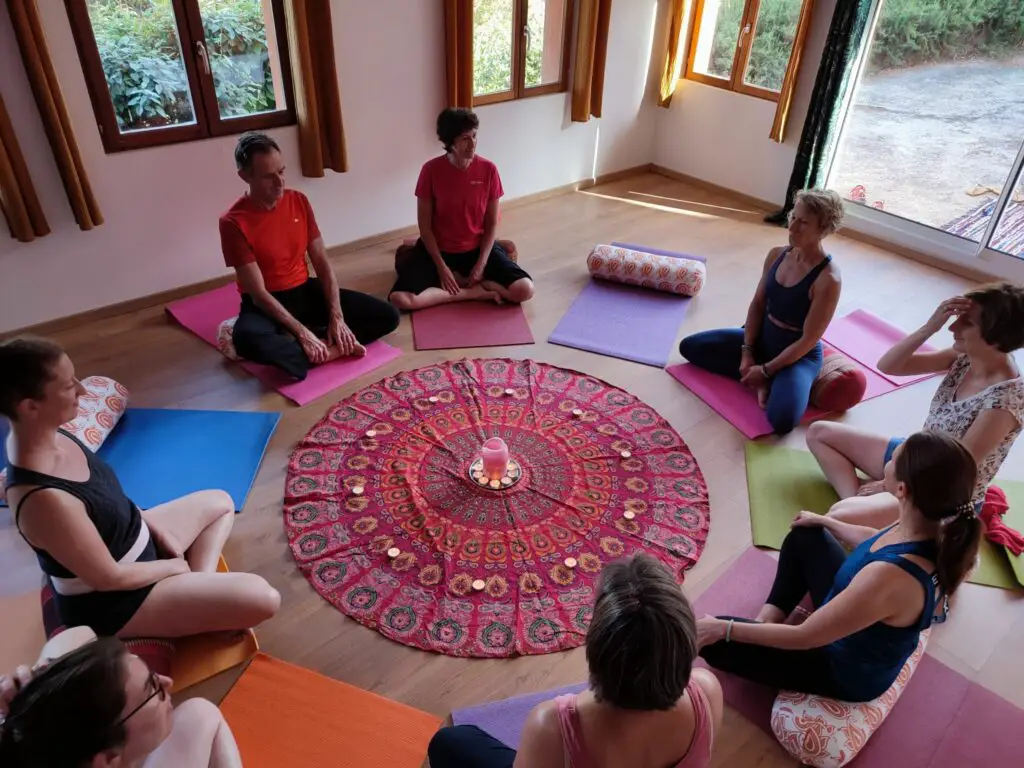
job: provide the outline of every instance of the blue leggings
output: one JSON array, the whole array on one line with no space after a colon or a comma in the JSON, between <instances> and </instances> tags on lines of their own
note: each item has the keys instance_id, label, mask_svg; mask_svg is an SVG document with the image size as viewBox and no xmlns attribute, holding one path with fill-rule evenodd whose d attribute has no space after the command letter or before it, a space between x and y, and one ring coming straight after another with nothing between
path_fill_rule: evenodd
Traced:
<instances>
[{"instance_id":1,"label":"blue leggings","mask_svg":"<svg viewBox=\"0 0 1024 768\"><path fill-rule=\"evenodd\" d=\"M801 420L807 408L811 389L821 367L823 354L821 341L813 349L795 363L774 373L771 381L766 413L769 422L776 433L785 434L791 431ZM679 347L681 355L691 363L716 374L738 380L744 332L741 328L727 328L696 333L683 339ZM757 363L768 362L800 337L801 333L781 328L766 318L762 325L761 334L754 346L754 358Z\"/></svg>"}]
</instances>

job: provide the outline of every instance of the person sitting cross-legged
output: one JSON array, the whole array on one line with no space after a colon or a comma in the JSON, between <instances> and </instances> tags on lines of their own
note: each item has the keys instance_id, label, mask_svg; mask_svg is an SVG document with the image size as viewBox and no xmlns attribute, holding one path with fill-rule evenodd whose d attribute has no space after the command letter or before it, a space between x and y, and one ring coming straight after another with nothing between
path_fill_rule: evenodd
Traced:
<instances>
[{"instance_id":1,"label":"person sitting cross-legged","mask_svg":"<svg viewBox=\"0 0 1024 768\"><path fill-rule=\"evenodd\" d=\"M878 530L807 512L798 513L781 549L776 576L766 602L754 620L727 616L703 618L697 621L701 657L714 668L778 689L855 702L871 701L889 690L920 642L920 633L946 618L948 602L974 566L982 530L971 501L977 470L973 456L958 440L941 432L918 432L902 443L884 469L884 486L899 501L897 524ZM801 624L785 623L808 593L816 610ZM855 547L849 555L841 544Z\"/></svg>"},{"instance_id":2,"label":"person sitting cross-legged","mask_svg":"<svg viewBox=\"0 0 1024 768\"><path fill-rule=\"evenodd\" d=\"M410 311L445 303L471 300L522 303L533 297L534 287L529 274L511 259L496 239L500 200L504 193L497 168L492 162L476 154L478 118L471 110L448 108L437 119L437 134L447 153L424 163L416 187L417 215L420 237L406 262L399 266L398 276L388 298L398 309Z\"/></svg>"},{"instance_id":3,"label":"person sitting cross-legged","mask_svg":"<svg viewBox=\"0 0 1024 768\"><path fill-rule=\"evenodd\" d=\"M280 594L258 575L243 572L217 573L218 560L235 522L235 503L225 491L202 490L142 511L125 493L111 467L61 426L79 416L79 398L86 393L68 356L59 345L46 339L14 338L0 343L0 416L10 419L11 431L7 439L7 497L16 529L33 549L53 595L62 626L86 626L102 636L174 638L207 632L246 630L274 616L280 605ZM168 450L166 446L152 445L152 451Z\"/></svg>"},{"instance_id":4,"label":"person sitting cross-legged","mask_svg":"<svg viewBox=\"0 0 1024 768\"><path fill-rule=\"evenodd\" d=\"M586 640L586 654L591 689L579 694L568 694L536 705L527 718L517 752L474 725L442 728L433 738L427 751L431 768L583 768L621 766L633 768L702 768L710 763L714 734L722 727L723 693L717 678L707 670L692 667L697 651L696 626L692 608L669 569L650 555L643 553L606 565L601 574Z\"/></svg>"},{"instance_id":5,"label":"person sitting cross-legged","mask_svg":"<svg viewBox=\"0 0 1024 768\"><path fill-rule=\"evenodd\" d=\"M305 379L310 367L344 357L365 355L365 345L395 331L401 318L389 303L359 292L339 288L308 198L302 193L285 187L285 166L277 142L263 133L247 133L240 136L234 153L238 174L249 188L219 220L223 256L227 265L234 268L242 295L240 312L233 331L233 343L238 356L253 362L275 366L299 381ZM306 261L307 253L316 277L310 277Z\"/></svg>"}]
</instances>

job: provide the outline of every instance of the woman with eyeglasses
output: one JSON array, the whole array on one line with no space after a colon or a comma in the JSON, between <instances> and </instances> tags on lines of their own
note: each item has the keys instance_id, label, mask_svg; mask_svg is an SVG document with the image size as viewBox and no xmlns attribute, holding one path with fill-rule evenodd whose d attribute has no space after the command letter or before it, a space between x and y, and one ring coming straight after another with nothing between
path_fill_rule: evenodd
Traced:
<instances>
[{"instance_id":1,"label":"woman with eyeglasses","mask_svg":"<svg viewBox=\"0 0 1024 768\"><path fill-rule=\"evenodd\" d=\"M44 657L33 670L21 666L12 677L0 676L0 765L6 768L236 768L242 765L235 739L217 707L205 699L190 699L174 709L170 695L171 679L154 673L116 638L96 638L90 630L79 628L61 634L84 644L50 662Z\"/></svg>"},{"instance_id":2,"label":"woman with eyeglasses","mask_svg":"<svg viewBox=\"0 0 1024 768\"><path fill-rule=\"evenodd\" d=\"M813 189L798 192L789 220L789 245L772 249L765 260L761 278L749 307L744 326L700 332L684 338L680 345L680 354L693 364L717 374L738 380L756 392L759 402L776 434L787 434L798 424L806 411L812 386L821 368L823 353L821 339L838 305L841 283L839 270L822 248L822 241L840 228L844 212L841 198L833 191Z\"/></svg>"}]
</instances>

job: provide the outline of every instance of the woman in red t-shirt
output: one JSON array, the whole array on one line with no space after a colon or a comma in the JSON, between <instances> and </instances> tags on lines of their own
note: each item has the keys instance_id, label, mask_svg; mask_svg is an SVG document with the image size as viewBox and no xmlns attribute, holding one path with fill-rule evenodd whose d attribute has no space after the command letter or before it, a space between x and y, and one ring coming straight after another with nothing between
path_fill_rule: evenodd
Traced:
<instances>
[{"instance_id":1,"label":"woman in red t-shirt","mask_svg":"<svg viewBox=\"0 0 1024 768\"><path fill-rule=\"evenodd\" d=\"M472 111L465 109L445 109L437 119L437 134L447 153L429 161L422 167L416 188L418 222L420 237L410 258L401 265L389 298L401 310L413 310L455 301L474 300L521 303L531 299L534 291L530 275L515 263L495 240L503 189L496 165L476 154L478 118Z\"/></svg>"}]
</instances>

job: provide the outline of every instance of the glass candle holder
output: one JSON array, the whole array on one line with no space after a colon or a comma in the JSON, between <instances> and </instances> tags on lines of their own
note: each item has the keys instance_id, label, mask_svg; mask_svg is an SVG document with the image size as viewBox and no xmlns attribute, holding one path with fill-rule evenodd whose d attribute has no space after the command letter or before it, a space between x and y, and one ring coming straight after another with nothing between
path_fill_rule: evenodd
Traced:
<instances>
[{"instance_id":1,"label":"glass candle holder","mask_svg":"<svg viewBox=\"0 0 1024 768\"><path fill-rule=\"evenodd\" d=\"M483 443L482 450L483 469L486 476L491 479L500 479L505 475L509 461L509 450L505 441L497 437L492 437Z\"/></svg>"}]
</instances>

